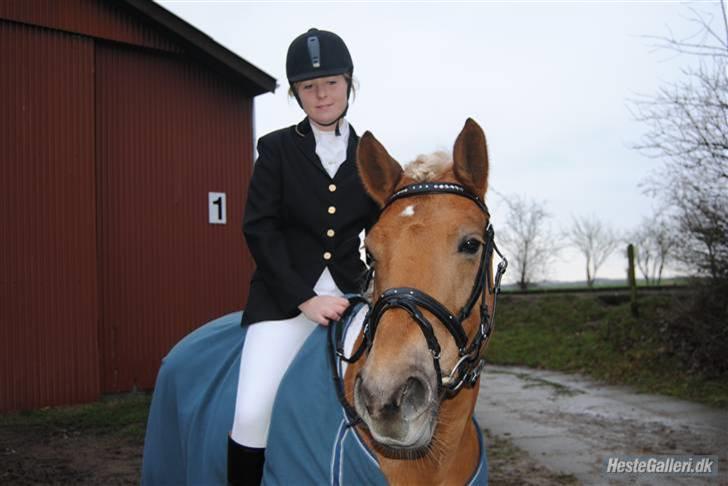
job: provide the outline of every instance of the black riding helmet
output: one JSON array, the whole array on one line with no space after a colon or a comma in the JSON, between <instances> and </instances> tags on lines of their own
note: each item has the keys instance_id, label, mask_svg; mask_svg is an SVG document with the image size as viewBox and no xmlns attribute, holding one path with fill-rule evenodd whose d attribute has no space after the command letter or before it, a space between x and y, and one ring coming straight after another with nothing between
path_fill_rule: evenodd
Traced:
<instances>
[{"instance_id":1,"label":"black riding helmet","mask_svg":"<svg viewBox=\"0 0 728 486\"><path fill-rule=\"evenodd\" d=\"M293 40L288 49L286 64L287 77L290 84L299 81L341 74L353 74L353 63L347 47L343 40L336 33L312 28L305 33Z\"/></svg>"},{"instance_id":2,"label":"black riding helmet","mask_svg":"<svg viewBox=\"0 0 728 486\"><path fill-rule=\"evenodd\" d=\"M347 80L347 100L351 91L351 77L353 73L353 64L351 56L345 43L336 33L312 28L305 33L294 39L290 45L287 53L286 66L287 78L297 101L301 106L301 102L296 91L293 87L295 82L323 77L344 74ZM347 107L339 117L328 125L337 124L336 132L338 136L338 123L340 119L344 117L348 109L348 102Z\"/></svg>"}]
</instances>

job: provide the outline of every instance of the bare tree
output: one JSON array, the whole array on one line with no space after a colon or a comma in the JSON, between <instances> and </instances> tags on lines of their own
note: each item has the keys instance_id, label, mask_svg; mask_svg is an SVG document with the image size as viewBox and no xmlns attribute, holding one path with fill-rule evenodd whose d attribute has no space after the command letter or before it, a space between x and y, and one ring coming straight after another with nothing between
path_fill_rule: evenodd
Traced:
<instances>
[{"instance_id":1,"label":"bare tree","mask_svg":"<svg viewBox=\"0 0 728 486\"><path fill-rule=\"evenodd\" d=\"M707 275L714 279L728 279L728 179L723 179L724 186L721 188L717 186L710 187L707 183L695 188L695 181L685 181L684 185L693 186L689 188L682 187L677 191L683 195L679 203L676 215L676 237L680 243L676 248L676 254L680 261L702 274Z\"/></svg>"},{"instance_id":2,"label":"bare tree","mask_svg":"<svg viewBox=\"0 0 728 486\"><path fill-rule=\"evenodd\" d=\"M689 8L691 15L689 21L697 26L697 31L687 38L677 39L671 32L669 36L644 36L658 42L658 47L665 48L675 52L701 57L728 57L728 14L724 0L720 0L718 9L714 12L701 11L693 7Z\"/></svg>"},{"instance_id":3,"label":"bare tree","mask_svg":"<svg viewBox=\"0 0 728 486\"><path fill-rule=\"evenodd\" d=\"M696 273L712 277L695 281L696 293L682 297L676 311L660 319L659 338L675 357L681 360L686 369L699 370L707 375L728 376L724 350L728 347L728 308L725 303L728 292L728 19L725 2L721 1L714 17L705 9L715 9L717 4L701 5L701 11L692 8L693 20L698 28L697 34L687 39L663 38L663 45L674 52L685 53L698 59L698 67L685 70L685 81L663 88L657 95L637 102L638 117L649 129L638 149L661 159L661 171L646 185L672 208L669 215L675 240L676 258Z\"/></svg>"},{"instance_id":4,"label":"bare tree","mask_svg":"<svg viewBox=\"0 0 728 486\"><path fill-rule=\"evenodd\" d=\"M503 197L507 210L505 219L500 219L503 228L498 236L499 244L506 250L509 264L517 278L517 284L520 289L525 290L537 279L545 276L548 268L555 258L557 254L556 240L550 226L550 216L543 203L531 200L523 196L514 195L507 197Z\"/></svg>"},{"instance_id":5,"label":"bare tree","mask_svg":"<svg viewBox=\"0 0 728 486\"><path fill-rule=\"evenodd\" d=\"M675 242L667 222L658 214L652 217L643 219L639 227L627 236L628 242L634 244L636 248L636 263L647 284L657 285L661 284L662 273L674 247Z\"/></svg>"},{"instance_id":6,"label":"bare tree","mask_svg":"<svg viewBox=\"0 0 728 486\"><path fill-rule=\"evenodd\" d=\"M678 40L671 36L660 39L663 46L677 52L699 56L699 66L685 71L685 80L662 88L657 95L635 100L636 118L650 128L636 148L663 161L662 168L644 184L650 193L659 197L671 208L672 233L677 242L675 257L689 268L713 278L728 278L728 20L726 14L725 3L721 0L719 21L715 22L708 14L692 9L694 21L699 29L699 33L686 40Z\"/></svg>"},{"instance_id":7,"label":"bare tree","mask_svg":"<svg viewBox=\"0 0 728 486\"><path fill-rule=\"evenodd\" d=\"M595 217L588 218L583 217L579 218L574 218L571 226L564 235L567 240L574 247L586 258L586 274L587 284L590 288L593 287L597 272L608 256L612 254L618 245L618 239L612 229L605 225Z\"/></svg>"}]
</instances>

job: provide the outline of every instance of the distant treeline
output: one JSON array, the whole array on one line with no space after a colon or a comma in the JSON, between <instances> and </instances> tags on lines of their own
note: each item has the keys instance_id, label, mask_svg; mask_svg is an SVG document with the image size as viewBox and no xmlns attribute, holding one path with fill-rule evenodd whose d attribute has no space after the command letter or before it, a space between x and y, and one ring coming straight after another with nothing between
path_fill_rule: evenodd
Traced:
<instances>
[{"instance_id":1,"label":"distant treeline","mask_svg":"<svg viewBox=\"0 0 728 486\"><path fill-rule=\"evenodd\" d=\"M543 286L534 286L526 290L520 290L516 285L502 286L501 293L512 295L543 294L578 293L601 293L606 292L621 293L625 293L629 292L630 288L626 281L620 283L598 284L591 288L587 286L585 282L577 283L553 283ZM650 292L673 291L689 290L692 287L686 279L676 279L665 282L660 285L650 285L638 284L637 288L639 292Z\"/></svg>"}]
</instances>

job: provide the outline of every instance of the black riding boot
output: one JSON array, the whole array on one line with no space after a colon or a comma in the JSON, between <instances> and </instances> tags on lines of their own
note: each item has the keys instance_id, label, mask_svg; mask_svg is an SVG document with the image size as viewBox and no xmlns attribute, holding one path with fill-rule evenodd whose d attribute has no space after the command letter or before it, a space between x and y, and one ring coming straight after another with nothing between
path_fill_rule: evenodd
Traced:
<instances>
[{"instance_id":1,"label":"black riding boot","mask_svg":"<svg viewBox=\"0 0 728 486\"><path fill-rule=\"evenodd\" d=\"M259 486L262 480L264 460L264 448L253 448L241 445L237 443L228 435L228 457L227 461L228 475L228 484L234 486Z\"/></svg>"}]
</instances>

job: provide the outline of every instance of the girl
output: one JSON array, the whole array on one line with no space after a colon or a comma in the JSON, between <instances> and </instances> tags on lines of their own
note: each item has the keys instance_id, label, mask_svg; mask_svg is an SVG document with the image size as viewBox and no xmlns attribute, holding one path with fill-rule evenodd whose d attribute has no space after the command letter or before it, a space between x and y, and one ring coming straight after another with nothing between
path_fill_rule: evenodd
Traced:
<instances>
[{"instance_id":1,"label":"girl","mask_svg":"<svg viewBox=\"0 0 728 486\"><path fill-rule=\"evenodd\" d=\"M342 295L360 290L366 267L359 258L360 230L371 228L378 214L378 205L366 195L355 166L358 137L345 118L352 87L353 64L345 43L334 33L312 29L290 43L286 64L290 90L307 116L302 122L261 137L244 217L243 231L257 267L251 281L249 296L240 327L240 313L232 313L205 324L178 342L162 361L152 399L146 432L141 483L146 486L165 484L221 484L227 479L232 484L260 484L273 401L284 372L309 334L318 326L339 318L349 303ZM225 433L229 433L225 462Z\"/></svg>"},{"instance_id":2,"label":"girl","mask_svg":"<svg viewBox=\"0 0 728 486\"><path fill-rule=\"evenodd\" d=\"M355 166L355 159L358 136L345 118L352 89L353 65L349 51L341 38L332 32L312 29L292 41L288 51L286 67L290 90L307 116L301 123L262 136L258 143L258 154L248 194L243 227L246 240L257 267L252 277L248 301L243 317L243 325L248 326L241 357L233 426L228 443L228 479L231 484L259 484L262 476L264 455L273 402L281 378L300 347L315 327L339 319L349 304L343 294L359 291L366 268L360 258L360 232L371 227L378 215L378 206L365 192Z\"/></svg>"}]
</instances>

